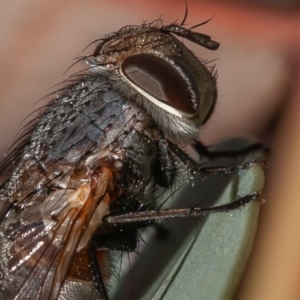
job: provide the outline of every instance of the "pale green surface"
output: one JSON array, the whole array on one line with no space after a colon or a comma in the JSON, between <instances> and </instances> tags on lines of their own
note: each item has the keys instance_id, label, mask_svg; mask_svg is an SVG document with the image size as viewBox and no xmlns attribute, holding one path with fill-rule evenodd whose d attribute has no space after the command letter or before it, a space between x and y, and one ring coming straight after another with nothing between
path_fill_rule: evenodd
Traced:
<instances>
[{"instance_id":1,"label":"pale green surface","mask_svg":"<svg viewBox=\"0 0 300 300\"><path fill-rule=\"evenodd\" d=\"M172 261L176 262L168 271L158 290L154 294L150 291L145 295L144 299L162 299L166 300L187 299L231 299L236 288L251 250L259 212L259 203L254 201L241 209L230 214L225 213L210 215L207 219L199 234L192 240L184 245L185 249L181 256ZM251 168L235 176L230 182L219 199L216 205L231 202L234 198L237 190L237 195L245 195L262 189L264 181L264 174L260 166L255 165ZM238 181L238 187L235 185Z\"/></svg>"}]
</instances>

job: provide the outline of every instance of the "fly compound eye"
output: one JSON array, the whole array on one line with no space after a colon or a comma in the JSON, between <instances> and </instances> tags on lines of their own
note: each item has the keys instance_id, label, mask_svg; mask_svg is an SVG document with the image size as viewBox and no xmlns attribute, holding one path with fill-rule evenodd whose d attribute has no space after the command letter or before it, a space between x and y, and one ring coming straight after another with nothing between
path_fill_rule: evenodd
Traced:
<instances>
[{"instance_id":1,"label":"fly compound eye","mask_svg":"<svg viewBox=\"0 0 300 300\"><path fill-rule=\"evenodd\" d=\"M198 98L196 85L188 75L189 73L186 66L182 62L176 61L176 57L168 58L163 58L150 54L143 53L127 57L122 63L120 70L126 81L145 97L154 104L171 113L180 117L192 117L197 111L198 105L197 100Z\"/></svg>"}]
</instances>

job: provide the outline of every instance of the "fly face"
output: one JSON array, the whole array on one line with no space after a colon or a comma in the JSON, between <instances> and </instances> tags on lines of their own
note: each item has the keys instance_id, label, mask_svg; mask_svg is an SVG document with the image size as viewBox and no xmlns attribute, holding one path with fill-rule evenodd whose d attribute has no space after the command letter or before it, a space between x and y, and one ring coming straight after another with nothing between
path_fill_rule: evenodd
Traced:
<instances>
[{"instance_id":1,"label":"fly face","mask_svg":"<svg viewBox=\"0 0 300 300\"><path fill-rule=\"evenodd\" d=\"M179 25L161 26L160 22L138 26L126 27L103 38L92 55L84 58L90 67L89 72L75 75L68 80L66 86L56 92L56 96L41 112L24 133L19 143L4 164L3 168L11 167L10 175L2 185L0 191L1 204L0 209L0 271L0 290L3 299L68 299L73 296L79 299L108 299L106 288L110 275L109 250L132 251L137 247L138 229L153 225L160 219L178 217L198 217L212 212L233 210L258 197L257 193L251 194L225 206L213 208L162 209L160 205L167 199L167 195L185 181L182 169L194 175L226 172L248 167L263 161L257 160L224 168L206 168L198 164L174 143L193 143L200 153L210 156L206 148L196 141L199 128L209 117L213 110L216 99L216 86L215 77L175 35L183 36L192 41L211 49L216 49L218 44L205 35L195 33Z\"/></svg>"}]
</instances>

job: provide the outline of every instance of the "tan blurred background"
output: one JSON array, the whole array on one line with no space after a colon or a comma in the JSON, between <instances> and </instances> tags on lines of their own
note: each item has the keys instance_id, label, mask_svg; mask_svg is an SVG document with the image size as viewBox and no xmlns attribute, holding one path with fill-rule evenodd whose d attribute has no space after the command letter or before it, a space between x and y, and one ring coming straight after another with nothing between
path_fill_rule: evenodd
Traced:
<instances>
[{"instance_id":1,"label":"tan blurred background","mask_svg":"<svg viewBox=\"0 0 300 300\"><path fill-rule=\"evenodd\" d=\"M215 16L209 23L199 28L199 32L211 35L213 39L221 43L220 49L215 52L193 46L194 51L203 59L212 60L218 70L218 83L219 97L215 113L203 130L202 140L208 144L212 144L222 139L235 136L258 136L272 146L271 165L268 171L267 193L267 202L263 207L255 247L242 284L236 299L300 299L300 71L300 1L213 1L187 0L189 12L187 23L191 26ZM22 128L21 121L45 102L36 102L53 89L49 89L77 69L73 68L64 75L64 71L74 62L73 58L80 55L85 46L103 34L116 30L125 25L139 24L144 20L152 20L161 17L168 23L183 19L185 4L183 0L158 1L126 0L113 1L103 0L42 0L16 0L12 1L2 0L0 6L0 155L4 155L18 130ZM83 54L89 54L93 48L89 48Z\"/></svg>"}]
</instances>

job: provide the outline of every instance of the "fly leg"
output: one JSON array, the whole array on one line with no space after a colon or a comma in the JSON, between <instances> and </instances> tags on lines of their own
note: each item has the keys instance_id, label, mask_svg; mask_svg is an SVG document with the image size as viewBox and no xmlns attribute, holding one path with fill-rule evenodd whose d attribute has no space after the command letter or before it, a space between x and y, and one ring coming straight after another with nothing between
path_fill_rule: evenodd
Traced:
<instances>
[{"instance_id":1,"label":"fly leg","mask_svg":"<svg viewBox=\"0 0 300 300\"><path fill-rule=\"evenodd\" d=\"M206 167L200 167L198 173L195 174L199 174L204 175L211 174L229 174L234 171L247 169L257 164L261 165L262 166L267 166L268 164L266 160L262 158L256 158L240 163L229 166Z\"/></svg>"},{"instance_id":2,"label":"fly leg","mask_svg":"<svg viewBox=\"0 0 300 300\"><path fill-rule=\"evenodd\" d=\"M135 250L137 246L137 237L136 233L132 232L126 232L122 227L122 231L118 232L110 232L106 234L102 234L92 239L91 243L93 247L99 250L116 250L130 252Z\"/></svg>"},{"instance_id":3,"label":"fly leg","mask_svg":"<svg viewBox=\"0 0 300 300\"><path fill-rule=\"evenodd\" d=\"M228 212L236 210L244 206L250 202L258 199L261 194L258 191L240 198L232 202L225 204L216 206L212 206L201 208L202 207L180 208L175 208L161 209L142 211L116 215L108 215L103 218L103 223L112 225L116 226L117 225L133 224L143 222L145 223L150 222L160 221L164 219L177 218L193 218L205 216L213 213Z\"/></svg>"},{"instance_id":4,"label":"fly leg","mask_svg":"<svg viewBox=\"0 0 300 300\"><path fill-rule=\"evenodd\" d=\"M255 143L247 146L240 149L234 150L214 151L209 150L205 145L198 141L194 141L192 145L199 155L202 155L209 158L234 157L235 157L248 154L255 151L260 150L267 152L269 151L269 147L266 145L262 143Z\"/></svg>"},{"instance_id":5,"label":"fly leg","mask_svg":"<svg viewBox=\"0 0 300 300\"><path fill-rule=\"evenodd\" d=\"M105 286L104 282L98 262L97 257L97 249L92 245L90 245L88 249L88 256L90 267L93 282L97 290L100 295L100 298L104 300L109 300L108 294Z\"/></svg>"},{"instance_id":6,"label":"fly leg","mask_svg":"<svg viewBox=\"0 0 300 300\"><path fill-rule=\"evenodd\" d=\"M169 146L172 151L187 167L191 174L196 175L219 174L228 174L234 171L240 170L247 169L256 164L259 164L263 166L268 166L267 161L263 158L257 158L251 159L247 161L228 166L205 167L201 164L198 163L194 160L186 153L181 149L171 142L168 142ZM261 143L256 145L262 145ZM221 153L223 152L218 152Z\"/></svg>"},{"instance_id":7,"label":"fly leg","mask_svg":"<svg viewBox=\"0 0 300 300\"><path fill-rule=\"evenodd\" d=\"M99 294L101 299L105 300L109 299L108 295L101 270L99 266L99 261L96 253L100 250L116 250L130 252L135 250L137 246L137 236L132 232L121 232L110 232L106 234L102 234L94 236L89 245L88 250L88 258L93 282Z\"/></svg>"}]
</instances>

